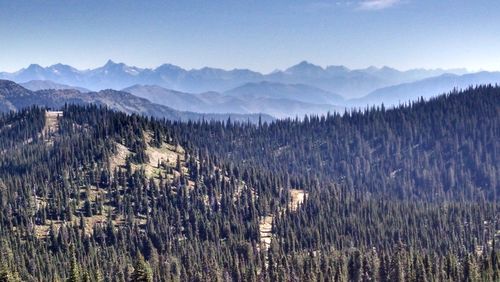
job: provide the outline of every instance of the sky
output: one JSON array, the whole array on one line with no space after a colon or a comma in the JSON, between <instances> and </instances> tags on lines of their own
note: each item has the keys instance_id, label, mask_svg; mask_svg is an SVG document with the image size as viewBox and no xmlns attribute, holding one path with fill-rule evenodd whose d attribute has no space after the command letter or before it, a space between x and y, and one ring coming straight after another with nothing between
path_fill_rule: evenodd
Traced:
<instances>
[{"instance_id":1,"label":"sky","mask_svg":"<svg viewBox=\"0 0 500 282\"><path fill-rule=\"evenodd\" d=\"M14 71L34 63L46 66L58 63L68 64L80 69L94 68L103 65L108 59L141 67L155 67L165 63L172 63L188 69L208 66L228 69L243 68L264 72L285 68L304 60L323 66L332 65L345 65L352 68L361 68L369 66L389 66L404 70L412 68L453 68L464 67L470 70L500 70L500 18L497 14L500 9L500 1L472 0L315 0L213 1L169 1L149 0L145 1L75 0L0 0L0 71Z\"/></svg>"}]
</instances>

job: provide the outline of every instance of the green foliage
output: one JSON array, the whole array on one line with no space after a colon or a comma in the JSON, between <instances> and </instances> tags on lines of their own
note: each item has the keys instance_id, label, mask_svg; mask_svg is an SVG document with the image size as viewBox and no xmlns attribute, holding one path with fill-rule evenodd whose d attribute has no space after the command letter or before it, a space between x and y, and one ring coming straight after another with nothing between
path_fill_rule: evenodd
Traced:
<instances>
[{"instance_id":1,"label":"green foliage","mask_svg":"<svg viewBox=\"0 0 500 282\"><path fill-rule=\"evenodd\" d=\"M68 280L68 282L81 282L82 280L80 273L80 267L78 264L75 253L73 247L71 247L71 257L70 272L70 276Z\"/></svg>"},{"instance_id":2,"label":"green foliage","mask_svg":"<svg viewBox=\"0 0 500 282\"><path fill-rule=\"evenodd\" d=\"M153 277L151 268L148 263L144 260L144 257L140 254L139 254L135 264L134 266L134 270L131 276L131 281L138 282L151 282L153 281Z\"/></svg>"},{"instance_id":3,"label":"green foliage","mask_svg":"<svg viewBox=\"0 0 500 282\"><path fill-rule=\"evenodd\" d=\"M375 108L323 117L310 116L302 120L286 120L256 125L234 122L181 122L158 120L115 112L96 106L65 106L58 131L49 142L38 135L44 126L44 110L36 108L0 115L0 219L1 281L320 281L498 281L500 276L498 237L500 226L498 215L500 88L484 86L393 109ZM154 164L154 176L138 168L149 159L148 146L161 147L163 143L185 148L184 158L171 159L171 166ZM260 223L264 216L273 216L272 237L269 251L261 242ZM118 152L118 143L131 150L123 167L112 167L112 159ZM307 194L304 204L291 208L290 189L303 189Z\"/></svg>"}]
</instances>

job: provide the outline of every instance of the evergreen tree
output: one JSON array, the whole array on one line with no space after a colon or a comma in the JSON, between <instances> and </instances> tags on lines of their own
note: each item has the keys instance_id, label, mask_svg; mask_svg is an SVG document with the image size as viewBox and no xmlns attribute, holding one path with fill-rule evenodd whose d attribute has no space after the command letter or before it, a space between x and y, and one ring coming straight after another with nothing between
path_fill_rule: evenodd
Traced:
<instances>
[{"instance_id":1,"label":"evergreen tree","mask_svg":"<svg viewBox=\"0 0 500 282\"><path fill-rule=\"evenodd\" d=\"M152 282L153 280L151 267L149 265L144 259L144 257L140 254L138 254L138 256L134 265L134 270L131 276L131 281L138 282Z\"/></svg>"}]
</instances>

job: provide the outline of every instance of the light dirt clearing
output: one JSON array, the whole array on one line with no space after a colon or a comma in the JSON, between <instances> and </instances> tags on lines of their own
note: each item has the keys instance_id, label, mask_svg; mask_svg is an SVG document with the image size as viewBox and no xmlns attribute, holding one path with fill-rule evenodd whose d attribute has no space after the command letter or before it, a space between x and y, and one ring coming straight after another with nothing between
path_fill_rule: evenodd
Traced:
<instances>
[{"instance_id":1,"label":"light dirt clearing","mask_svg":"<svg viewBox=\"0 0 500 282\"><path fill-rule=\"evenodd\" d=\"M273 218L275 218L271 215L267 215L269 216L262 216L260 222L259 227L261 242L261 243L266 251L270 246L272 233L272 226Z\"/></svg>"},{"instance_id":2,"label":"light dirt clearing","mask_svg":"<svg viewBox=\"0 0 500 282\"><path fill-rule=\"evenodd\" d=\"M180 176L180 173L187 174L188 170L185 164L185 150L179 145L174 145L163 142L159 147L153 146L149 143L152 139L152 134L148 132L144 132L145 137L146 147L145 152L149 159L148 163L136 164L132 164L131 166L133 170L138 170L143 169L147 177L152 178L158 185L159 181L159 175L161 174L163 178L171 180ZM111 171L119 167L124 168L125 166L127 157L134 154L131 150L122 144L116 143L117 152L110 158L110 167ZM188 189L194 189L194 182L188 179ZM176 170L178 158L181 164L181 172ZM168 169L172 169L171 173L167 173Z\"/></svg>"},{"instance_id":3,"label":"light dirt clearing","mask_svg":"<svg viewBox=\"0 0 500 282\"><path fill-rule=\"evenodd\" d=\"M59 118L64 116L62 115L64 115L63 111L46 111L45 114L45 125L42 131L42 135L44 139L50 142L53 141L52 139L59 129Z\"/></svg>"},{"instance_id":4,"label":"light dirt clearing","mask_svg":"<svg viewBox=\"0 0 500 282\"><path fill-rule=\"evenodd\" d=\"M110 167L113 172L115 168L124 167L126 163L126 159L132 152L125 146L119 143L116 143L116 153L112 156L110 158Z\"/></svg>"},{"instance_id":5,"label":"light dirt clearing","mask_svg":"<svg viewBox=\"0 0 500 282\"><path fill-rule=\"evenodd\" d=\"M272 231L272 226L274 215L269 215L261 217L259 225L259 230L260 234L261 242L265 250L268 250L270 246L271 238L273 236ZM289 209L292 211L296 211L308 196L308 193L301 189L289 189L290 197ZM280 212L282 213L286 210L283 207Z\"/></svg>"},{"instance_id":6,"label":"light dirt clearing","mask_svg":"<svg viewBox=\"0 0 500 282\"><path fill-rule=\"evenodd\" d=\"M300 205L302 205L305 199L308 195L308 193L303 190L299 189L291 189L289 190L291 199L289 205L290 210L295 211L297 210Z\"/></svg>"}]
</instances>

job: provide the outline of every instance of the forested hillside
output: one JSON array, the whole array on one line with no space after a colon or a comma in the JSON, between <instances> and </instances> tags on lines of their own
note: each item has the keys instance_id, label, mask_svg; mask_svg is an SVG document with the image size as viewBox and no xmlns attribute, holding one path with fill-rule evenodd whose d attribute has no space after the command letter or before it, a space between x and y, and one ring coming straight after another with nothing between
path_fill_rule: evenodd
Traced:
<instances>
[{"instance_id":1,"label":"forested hillside","mask_svg":"<svg viewBox=\"0 0 500 282\"><path fill-rule=\"evenodd\" d=\"M0 281L500 281L500 215L498 211L500 166L500 87L484 86L393 109L376 108L297 120L252 123L206 121L182 122L159 120L116 112L94 105L67 105L56 112L36 107L0 115Z\"/></svg>"}]
</instances>

